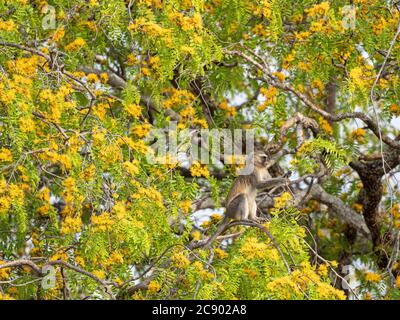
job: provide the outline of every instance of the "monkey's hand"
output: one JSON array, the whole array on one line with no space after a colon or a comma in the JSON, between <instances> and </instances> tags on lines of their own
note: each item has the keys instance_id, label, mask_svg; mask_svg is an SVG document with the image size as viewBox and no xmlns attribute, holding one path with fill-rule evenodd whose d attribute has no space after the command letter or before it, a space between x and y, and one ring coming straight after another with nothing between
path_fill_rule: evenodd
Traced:
<instances>
[{"instance_id":1,"label":"monkey's hand","mask_svg":"<svg viewBox=\"0 0 400 320\"><path fill-rule=\"evenodd\" d=\"M291 176L292 172L293 171L288 171L281 177L285 178L289 178Z\"/></svg>"},{"instance_id":2,"label":"monkey's hand","mask_svg":"<svg viewBox=\"0 0 400 320\"><path fill-rule=\"evenodd\" d=\"M272 188L286 185L288 182L289 181L288 178L291 174L291 172L289 170L286 174L281 177L275 178L271 178L265 181L261 182L257 184L257 189Z\"/></svg>"}]
</instances>

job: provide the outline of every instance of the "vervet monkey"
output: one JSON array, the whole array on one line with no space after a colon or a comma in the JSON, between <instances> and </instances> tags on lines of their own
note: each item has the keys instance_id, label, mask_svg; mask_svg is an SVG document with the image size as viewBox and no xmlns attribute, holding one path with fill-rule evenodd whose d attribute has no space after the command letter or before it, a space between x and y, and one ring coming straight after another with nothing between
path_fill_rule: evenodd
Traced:
<instances>
[{"instance_id":1,"label":"vervet monkey","mask_svg":"<svg viewBox=\"0 0 400 320\"><path fill-rule=\"evenodd\" d=\"M205 247L209 247L210 245L225 228L231 219L236 220L252 220L257 221L257 205L256 203L257 189L272 188L287 184L290 172L286 173L284 176L276 178L272 178L267 169L271 166L268 156L264 153L258 152L253 155L254 167L253 172L248 175L240 175L235 181L226 199L225 204L226 209L225 216L215 234L211 237L209 239L205 245Z\"/></svg>"}]
</instances>

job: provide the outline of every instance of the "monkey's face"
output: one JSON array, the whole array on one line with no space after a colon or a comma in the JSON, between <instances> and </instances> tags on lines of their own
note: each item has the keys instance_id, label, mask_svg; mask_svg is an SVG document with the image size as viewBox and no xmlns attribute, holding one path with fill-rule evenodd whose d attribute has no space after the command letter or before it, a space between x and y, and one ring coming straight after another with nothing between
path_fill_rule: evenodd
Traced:
<instances>
[{"instance_id":1,"label":"monkey's face","mask_svg":"<svg viewBox=\"0 0 400 320\"><path fill-rule=\"evenodd\" d=\"M256 153L254 156L254 165L258 167L262 167L266 166L266 165L268 161L268 156L264 153Z\"/></svg>"}]
</instances>

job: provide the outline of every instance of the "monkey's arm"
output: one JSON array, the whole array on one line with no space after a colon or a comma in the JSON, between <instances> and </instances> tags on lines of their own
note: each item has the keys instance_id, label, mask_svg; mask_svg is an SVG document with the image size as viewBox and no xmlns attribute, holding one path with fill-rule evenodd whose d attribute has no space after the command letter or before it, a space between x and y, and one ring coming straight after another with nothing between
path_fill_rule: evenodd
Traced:
<instances>
[{"instance_id":1,"label":"monkey's arm","mask_svg":"<svg viewBox=\"0 0 400 320\"><path fill-rule=\"evenodd\" d=\"M287 178L290 174L290 172L288 176L288 174L285 174L284 176L276 178L271 178L265 181L264 181L257 183L257 189L271 188L279 186L282 186L287 184L289 180Z\"/></svg>"}]
</instances>

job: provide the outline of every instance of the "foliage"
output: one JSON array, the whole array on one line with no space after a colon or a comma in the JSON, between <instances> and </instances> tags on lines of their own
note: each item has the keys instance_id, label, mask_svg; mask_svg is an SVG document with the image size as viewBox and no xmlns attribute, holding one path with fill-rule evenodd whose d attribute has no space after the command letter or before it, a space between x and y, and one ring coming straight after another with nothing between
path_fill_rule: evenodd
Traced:
<instances>
[{"instance_id":1,"label":"foliage","mask_svg":"<svg viewBox=\"0 0 400 320\"><path fill-rule=\"evenodd\" d=\"M372 246L363 239L357 244L346 235L348 221L343 221L333 207L308 197L307 188L295 187L272 194L274 204L262 213L269 220L263 224L269 230L284 255L261 229L239 226L228 231L239 234L225 241L213 243L211 250L196 245L214 233L222 216L215 214L199 226L192 218L199 202L208 196L213 202L211 208L220 207L236 175L236 165L208 166L194 161L188 170L174 157L163 163L151 161L149 135L152 129L163 129L176 120L178 132L211 128L257 128L257 138L267 144L277 143L291 151L292 159L279 162L282 169L289 168L300 175L325 173L324 180L318 181L358 218L364 209L359 198L363 185L351 164L362 154L370 156L383 150L381 139L386 137L396 145L398 131L387 122L400 115L397 97L400 93L398 67L400 48L397 42L389 51L400 17L397 5L374 0L355 0L352 9L356 12L355 29L345 25L347 1L283 0L137 0L70 0L0 0L0 264L19 260L20 265L0 269L0 298L7 299L109 299L342 299L355 296L353 292L345 292L332 281L341 271L337 261L347 254L369 267L354 274L360 283L359 298L399 298L400 278L391 272L399 268L398 251L387 268L382 268L371 254ZM380 231L398 240L400 217L398 206L399 194L385 184L382 203L391 203L378 210L383 224ZM360 126L361 115L332 119L326 116L328 87L333 83L336 87L336 104L330 112L343 114L357 111L380 122L380 137L367 120ZM303 136L293 129L280 138L282 126L298 111L318 124L318 134L303 126ZM36 272L35 267L54 266L56 274L55 288L43 289L37 278L45 277L44 271ZM388 245L388 253L397 244L381 242L374 247ZM246 96L246 102L238 107L237 96ZM378 108L382 118L375 118L371 106ZM291 274L286 268L284 258L290 266ZM379 75L383 63L388 67Z\"/></svg>"}]
</instances>

